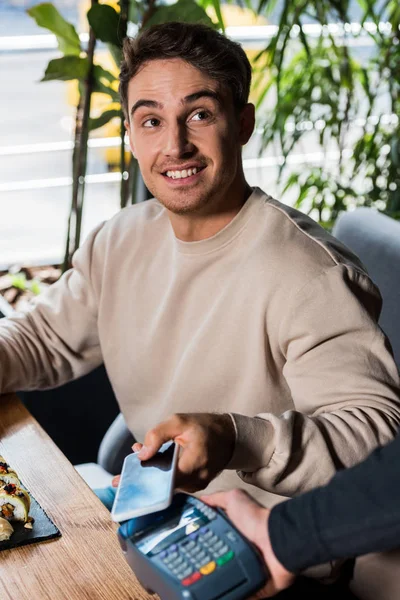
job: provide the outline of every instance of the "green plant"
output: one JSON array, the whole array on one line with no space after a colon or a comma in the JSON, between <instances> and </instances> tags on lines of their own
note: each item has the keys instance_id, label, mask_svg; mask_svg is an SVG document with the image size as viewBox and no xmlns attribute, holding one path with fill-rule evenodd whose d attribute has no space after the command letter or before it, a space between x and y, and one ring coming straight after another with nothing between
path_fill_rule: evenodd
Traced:
<instances>
[{"instance_id":1,"label":"green plant","mask_svg":"<svg viewBox=\"0 0 400 600\"><path fill-rule=\"evenodd\" d=\"M86 48L82 46L78 33L72 24L67 22L51 3L43 3L30 8L27 12L41 26L55 34L62 57L50 61L41 82L59 80L64 81L75 80L79 81L79 98L76 112L74 146L72 161L72 173L73 179L71 205L68 221L63 271L67 270L71 265L72 255L80 245L89 134L94 130L104 125L113 119L118 119L121 139L119 168L121 175L120 202L121 208L134 201L138 172L137 161L132 157L126 162L124 119L119 100L117 75L96 62L96 41L100 41L107 46L118 72L122 54L122 43L127 34L128 22L135 22L139 29L158 23L175 20L194 22L203 22L224 29L219 0L178 0L175 4L167 5L161 0L120 0L117 10L109 4L99 4L97 0L92 0L87 16L89 27L89 40ZM91 116L91 100L94 93L104 94L108 102L103 112L95 117ZM217 22L213 22L204 10L211 5L217 16Z\"/></svg>"},{"instance_id":2,"label":"green plant","mask_svg":"<svg viewBox=\"0 0 400 600\"><path fill-rule=\"evenodd\" d=\"M118 102L118 94L113 85L115 78L113 74L94 62L96 38L93 28L90 27L88 44L86 49L82 48L80 38L73 25L66 21L51 3L42 3L31 8L26 12L35 19L38 25L47 29L56 35L60 52L64 56L51 60L48 64L42 81L60 80L65 81L77 79L79 83L79 97L76 111L74 145L72 160L72 196L67 228L67 235L63 271L70 267L72 256L80 244L85 184L89 132L119 113L107 111L103 116L102 121L90 122L90 108L92 95L95 91L107 95L111 102ZM90 9L95 11L100 7L96 0L92 0ZM115 32L116 37L119 31Z\"/></svg>"},{"instance_id":3,"label":"green plant","mask_svg":"<svg viewBox=\"0 0 400 600\"><path fill-rule=\"evenodd\" d=\"M257 56L255 71L259 73L269 72L269 82L258 85L258 119L262 132L262 152L269 146L282 157L278 175L278 182L284 199L286 193L295 191L295 206L309 213L330 230L340 212L359 205L372 206L396 218L400 218L400 48L400 6L396 0L384 0L378 5L370 0L358 0L362 16L359 26L351 27L348 12L349 0L284 0L277 33ZM297 152L307 153L310 143L321 147L322 164L302 164L301 169L290 168L290 159ZM368 35L372 45L367 57L362 62L347 40ZM316 37L306 37L303 26L306 19L320 26L320 34ZM276 1L261 0L257 11L272 9ZM332 35L332 22L341 36ZM381 21L387 21L389 25L383 26ZM329 160L333 155L334 159L332 166Z\"/></svg>"},{"instance_id":4,"label":"green plant","mask_svg":"<svg viewBox=\"0 0 400 600\"><path fill-rule=\"evenodd\" d=\"M24 272L19 272L14 274L10 274L12 287L13 287L22 291L27 291L27 290L31 291L35 295L39 295L41 292L41 286L39 281L35 278L28 280Z\"/></svg>"}]
</instances>

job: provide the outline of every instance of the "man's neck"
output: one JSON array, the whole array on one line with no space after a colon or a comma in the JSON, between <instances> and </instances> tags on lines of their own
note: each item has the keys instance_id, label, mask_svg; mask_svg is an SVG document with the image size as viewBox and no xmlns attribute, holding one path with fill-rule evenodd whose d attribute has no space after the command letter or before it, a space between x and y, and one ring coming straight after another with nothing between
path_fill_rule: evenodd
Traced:
<instances>
[{"instance_id":1,"label":"man's neck","mask_svg":"<svg viewBox=\"0 0 400 600\"><path fill-rule=\"evenodd\" d=\"M253 191L246 181L242 192L238 197L236 202L227 204L222 203L212 213L203 215L199 214L191 214L181 215L169 212L169 217L176 237L181 240L187 242L191 242L203 240L214 236L231 222L239 212Z\"/></svg>"}]
</instances>

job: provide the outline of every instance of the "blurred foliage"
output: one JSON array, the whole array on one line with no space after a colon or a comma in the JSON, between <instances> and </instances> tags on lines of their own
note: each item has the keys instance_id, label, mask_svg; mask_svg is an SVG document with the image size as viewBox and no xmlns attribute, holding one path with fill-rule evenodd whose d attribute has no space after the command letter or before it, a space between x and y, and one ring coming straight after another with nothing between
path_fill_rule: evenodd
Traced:
<instances>
[{"instance_id":1,"label":"blurred foliage","mask_svg":"<svg viewBox=\"0 0 400 600\"><path fill-rule=\"evenodd\" d=\"M27 11L38 24L56 35L62 56L49 62L42 80L78 81L78 87L73 166L73 189L65 255L64 270L70 266L72 255L79 245L84 196L88 137L93 131L111 124L118 129L121 139L118 166L121 176L120 207L135 201L138 173L137 161L126 150L124 125L118 92L118 76L122 44L130 22L136 24L138 30L156 23L173 20L205 22L224 32L226 9L235 4L252 11L254 21L267 23L271 14L279 12L277 31L262 50L248 52L254 67L252 98L257 104L257 125L262 134L261 153L270 148L275 156L281 156L277 181L284 201L288 194L294 197L295 206L309 213L329 230L341 212L362 205L372 207L400 219L400 45L399 41L400 7L395 0L357 0L361 15L359 24L350 25L349 0L259 0L257 7L249 0L233 0L222 5L219 0L179 0L171 4L163 0L111 0L101 3L91 0L85 18L90 42L82 44L77 32L50 3L39 4ZM306 154L310 147L321 148L319 153L297 167L295 157L297 153ZM357 54L357 40L363 37L370 41L366 59L360 60ZM105 47L108 52L108 63L98 59ZM320 29L310 33L304 25L310 23ZM93 109L92 96L102 98Z\"/></svg>"},{"instance_id":2,"label":"blurred foliage","mask_svg":"<svg viewBox=\"0 0 400 600\"><path fill-rule=\"evenodd\" d=\"M30 290L34 295L39 295L41 292L41 286L39 280L35 278L30 280L28 280L25 273L22 271L11 275L11 286L22 291Z\"/></svg>"},{"instance_id":3,"label":"blurred foliage","mask_svg":"<svg viewBox=\"0 0 400 600\"><path fill-rule=\"evenodd\" d=\"M284 0L276 34L256 57L255 68L258 97L258 126L262 132L262 151L269 147L282 158L279 167L278 181L283 200L290 191L298 208L310 214L329 230L339 213L357 206L371 206L395 218L400 218L400 7L397 1L383 0L379 4L370 0L357 0L362 16L359 24L350 25L348 1L330 0ZM292 158L298 153L307 154L307 148L320 146L322 156L317 161L315 156L298 168ZM369 42L367 58L361 61L357 58L357 42L363 35ZM305 22L319 26L319 35L305 35ZM260 0L257 11L272 9L276 1ZM268 82L258 83L257 76L267 71L270 76Z\"/></svg>"}]
</instances>

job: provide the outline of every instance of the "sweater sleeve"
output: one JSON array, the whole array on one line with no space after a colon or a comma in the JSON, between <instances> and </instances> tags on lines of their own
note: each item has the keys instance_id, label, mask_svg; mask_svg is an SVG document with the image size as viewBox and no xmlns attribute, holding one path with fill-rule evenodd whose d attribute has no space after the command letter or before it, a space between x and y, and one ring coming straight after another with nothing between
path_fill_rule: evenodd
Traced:
<instances>
[{"instance_id":1,"label":"sweater sleeve","mask_svg":"<svg viewBox=\"0 0 400 600\"><path fill-rule=\"evenodd\" d=\"M297 573L309 567L341 558L354 557L373 552L381 552L398 547L400 538L400 473L399 469L400 449L400 434L386 446L375 450L369 457L357 466L341 471L325 486L311 491L277 505L271 511L268 527L272 546L278 559L290 572Z\"/></svg>"},{"instance_id":2,"label":"sweater sleeve","mask_svg":"<svg viewBox=\"0 0 400 600\"><path fill-rule=\"evenodd\" d=\"M41 389L56 387L68 381L82 376L101 364L102 359L97 330L97 301L94 280L99 275L96 271L96 241L103 223L90 234L73 258L73 268L68 271L39 297L28 311L0 319L0 394L18 390Z\"/></svg>"},{"instance_id":3,"label":"sweater sleeve","mask_svg":"<svg viewBox=\"0 0 400 600\"><path fill-rule=\"evenodd\" d=\"M381 303L380 293L366 274L360 270L343 265L334 265L304 286L295 296L290 310L280 315L279 345L285 358L283 373L292 397L293 409L280 414L264 413L254 418L233 414L237 433L235 452L229 467L237 470L244 481L283 496L293 496L327 482L337 470L354 465L362 460L374 449L391 441L397 432L400 422L400 391L399 375L387 339L377 324Z\"/></svg>"}]
</instances>

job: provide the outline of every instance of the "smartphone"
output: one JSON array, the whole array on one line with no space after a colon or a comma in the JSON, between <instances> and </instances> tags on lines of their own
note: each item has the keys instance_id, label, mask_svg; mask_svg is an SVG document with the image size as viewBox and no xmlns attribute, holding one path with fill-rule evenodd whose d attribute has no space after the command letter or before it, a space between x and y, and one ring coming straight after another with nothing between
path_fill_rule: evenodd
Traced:
<instances>
[{"instance_id":1,"label":"smartphone","mask_svg":"<svg viewBox=\"0 0 400 600\"><path fill-rule=\"evenodd\" d=\"M138 453L129 454L124 461L120 479L111 513L112 520L119 523L137 517L165 509L171 504L174 490L174 485L179 446L172 441L164 444L153 458L142 462L138 457Z\"/></svg>"}]
</instances>

